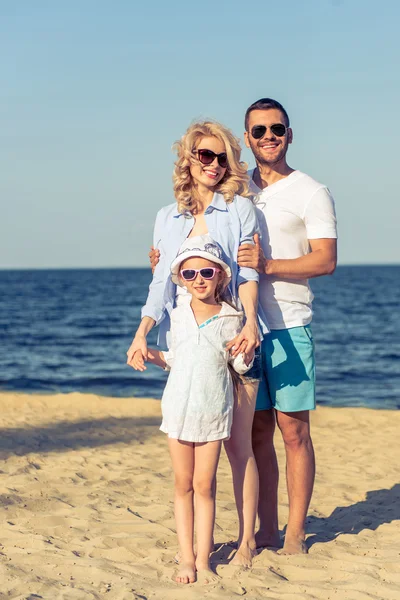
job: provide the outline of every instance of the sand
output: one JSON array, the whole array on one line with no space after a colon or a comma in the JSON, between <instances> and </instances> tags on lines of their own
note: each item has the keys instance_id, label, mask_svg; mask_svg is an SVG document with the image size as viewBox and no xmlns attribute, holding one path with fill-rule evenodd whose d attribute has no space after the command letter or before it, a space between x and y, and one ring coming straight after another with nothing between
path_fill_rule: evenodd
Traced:
<instances>
[{"instance_id":1,"label":"sand","mask_svg":"<svg viewBox=\"0 0 400 600\"><path fill-rule=\"evenodd\" d=\"M212 557L221 581L213 586L175 584L171 579L175 570L173 557L177 547L173 514L171 470L165 435L158 431L161 404L155 400L103 398L81 394L33 396L4 393L0 395L1 434L0 501L2 524L0 539L0 598L15 599L75 600L216 599L244 597L248 600L263 598L284 600L317 599L362 600L400 599L400 499L398 439L400 412L359 409L319 408L313 415L313 435L317 458L317 478L308 521L309 555L281 556L266 550L256 557L253 570L246 571L227 565L230 549L222 544L236 536L236 520L229 466L224 455L219 468L216 541L219 546ZM283 475L279 493L281 530L286 523L288 508ZM281 471L284 474L284 450L278 434L276 443Z\"/></svg>"}]
</instances>

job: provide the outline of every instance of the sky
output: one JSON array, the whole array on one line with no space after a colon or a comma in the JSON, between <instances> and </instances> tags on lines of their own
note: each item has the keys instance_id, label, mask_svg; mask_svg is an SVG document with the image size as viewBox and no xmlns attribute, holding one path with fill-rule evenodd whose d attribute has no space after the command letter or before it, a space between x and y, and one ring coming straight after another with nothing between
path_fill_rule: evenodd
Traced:
<instances>
[{"instance_id":1,"label":"sky","mask_svg":"<svg viewBox=\"0 0 400 600\"><path fill-rule=\"evenodd\" d=\"M327 185L335 197L339 231L339 264L400 263L398 157L400 89L400 44L398 32L400 5L396 0L309 0L192 2L181 0L142 2L131 0L0 1L0 215L0 268L130 267L145 266L157 209L174 201L171 178L174 158L171 147L194 119L209 117L222 122L243 139L243 117L247 107L262 96L278 99L289 112L295 140L288 154L289 165L305 172ZM252 166L252 154L245 148L243 158Z\"/></svg>"}]
</instances>

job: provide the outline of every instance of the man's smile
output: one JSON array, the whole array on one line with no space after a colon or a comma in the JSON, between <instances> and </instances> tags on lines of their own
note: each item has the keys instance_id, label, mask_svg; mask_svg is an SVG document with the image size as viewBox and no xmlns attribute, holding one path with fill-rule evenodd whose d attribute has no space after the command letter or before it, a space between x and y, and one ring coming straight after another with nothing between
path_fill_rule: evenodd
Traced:
<instances>
[{"instance_id":1,"label":"man's smile","mask_svg":"<svg viewBox=\"0 0 400 600\"><path fill-rule=\"evenodd\" d=\"M265 143L260 146L263 149L274 149L279 146L279 142L267 142L269 143Z\"/></svg>"}]
</instances>

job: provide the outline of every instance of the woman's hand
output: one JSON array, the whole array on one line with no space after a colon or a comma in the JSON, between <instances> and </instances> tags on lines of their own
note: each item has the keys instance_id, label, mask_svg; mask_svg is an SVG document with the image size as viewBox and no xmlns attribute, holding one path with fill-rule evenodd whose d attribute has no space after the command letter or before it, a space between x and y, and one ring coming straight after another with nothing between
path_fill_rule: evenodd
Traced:
<instances>
[{"instance_id":1,"label":"woman's hand","mask_svg":"<svg viewBox=\"0 0 400 600\"><path fill-rule=\"evenodd\" d=\"M156 248L153 247L155 246L151 246L150 251L148 255L150 259L150 263L152 271L153 274L155 269L159 261L160 257L160 251Z\"/></svg>"},{"instance_id":2,"label":"woman's hand","mask_svg":"<svg viewBox=\"0 0 400 600\"><path fill-rule=\"evenodd\" d=\"M127 364L136 370L143 371L148 368L144 364L148 357L148 353L146 337L142 335L136 335L132 342L130 347L127 352Z\"/></svg>"},{"instance_id":3,"label":"woman's hand","mask_svg":"<svg viewBox=\"0 0 400 600\"><path fill-rule=\"evenodd\" d=\"M241 353L245 353L246 356L252 356L256 347L260 346L260 341L257 322L248 320L245 325L237 336L227 344L226 348L230 351L232 356L235 357Z\"/></svg>"}]
</instances>

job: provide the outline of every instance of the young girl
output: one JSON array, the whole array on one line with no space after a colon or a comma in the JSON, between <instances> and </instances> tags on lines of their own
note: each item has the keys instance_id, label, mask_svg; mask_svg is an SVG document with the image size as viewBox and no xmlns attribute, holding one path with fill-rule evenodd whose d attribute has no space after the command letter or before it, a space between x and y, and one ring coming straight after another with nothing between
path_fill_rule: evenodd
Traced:
<instances>
[{"instance_id":1,"label":"young girl","mask_svg":"<svg viewBox=\"0 0 400 600\"><path fill-rule=\"evenodd\" d=\"M247 372L252 365L253 357L245 357L242 353L233 358L225 347L242 328L242 314L222 300L223 292L231 277L230 267L223 261L220 247L207 235L188 238L171 266L172 280L188 290L187 300L181 301L171 314L171 332L169 352L148 349L147 360L164 368L170 368L170 374L162 399L162 424L160 429L168 434L170 451L175 478L175 512L177 532L180 549L180 566L176 578L177 583L193 583L197 578L207 583L215 581L216 577L210 567L209 555L212 542L215 517L215 479L222 441L230 437L234 399L233 383L228 364L239 374ZM138 349L133 358L133 367L139 370L145 370L143 354ZM197 557L193 549L194 511L194 495L196 499L196 517Z\"/></svg>"}]
</instances>

